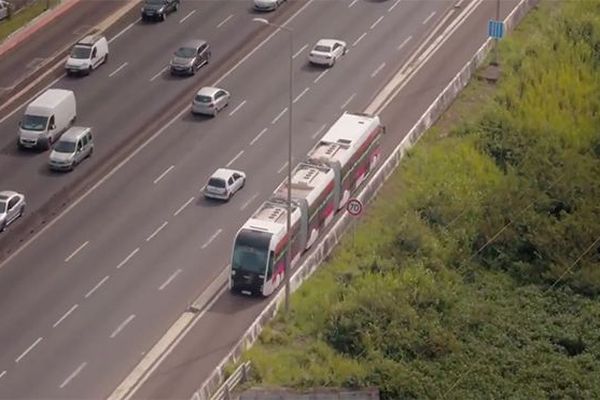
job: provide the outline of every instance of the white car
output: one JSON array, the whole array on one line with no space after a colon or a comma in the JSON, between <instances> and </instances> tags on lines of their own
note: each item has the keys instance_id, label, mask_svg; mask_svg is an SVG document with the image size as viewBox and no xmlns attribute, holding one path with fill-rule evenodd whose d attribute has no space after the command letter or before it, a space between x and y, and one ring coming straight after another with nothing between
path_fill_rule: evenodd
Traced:
<instances>
[{"instance_id":1,"label":"white car","mask_svg":"<svg viewBox=\"0 0 600 400\"><path fill-rule=\"evenodd\" d=\"M279 5L283 3L284 0L254 0L254 9L258 11L273 11L277 9Z\"/></svg>"},{"instance_id":2,"label":"white car","mask_svg":"<svg viewBox=\"0 0 600 400\"><path fill-rule=\"evenodd\" d=\"M330 66L333 66L338 58L347 53L347 46L346 42L334 39L320 39L309 53L309 61L314 64Z\"/></svg>"},{"instance_id":3,"label":"white car","mask_svg":"<svg viewBox=\"0 0 600 400\"><path fill-rule=\"evenodd\" d=\"M239 190L245 185L246 177L245 172L224 168L218 168L212 175L204 188L203 193L206 198L210 198L224 200L228 200Z\"/></svg>"},{"instance_id":4,"label":"white car","mask_svg":"<svg viewBox=\"0 0 600 400\"><path fill-rule=\"evenodd\" d=\"M25 196L19 193L12 191L0 191L0 232L3 232L7 226L23 215L26 205L25 200Z\"/></svg>"}]
</instances>

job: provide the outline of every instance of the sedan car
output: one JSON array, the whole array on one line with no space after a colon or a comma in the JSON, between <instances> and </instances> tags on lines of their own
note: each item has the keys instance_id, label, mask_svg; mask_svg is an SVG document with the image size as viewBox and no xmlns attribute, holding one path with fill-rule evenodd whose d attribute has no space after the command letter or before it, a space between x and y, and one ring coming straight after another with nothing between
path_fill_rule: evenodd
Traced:
<instances>
[{"instance_id":1,"label":"sedan car","mask_svg":"<svg viewBox=\"0 0 600 400\"><path fill-rule=\"evenodd\" d=\"M8 17L10 13L10 3L4 0L0 0L0 21Z\"/></svg>"},{"instance_id":2,"label":"sedan car","mask_svg":"<svg viewBox=\"0 0 600 400\"><path fill-rule=\"evenodd\" d=\"M224 168L218 168L209 179L208 182L204 188L203 193L206 198L210 198L224 200L228 200L239 190L245 185L246 177L245 172Z\"/></svg>"},{"instance_id":3,"label":"sedan car","mask_svg":"<svg viewBox=\"0 0 600 400\"><path fill-rule=\"evenodd\" d=\"M230 93L223 89L212 87L202 87L197 93L192 103L191 111L195 114L202 114L216 116L220 110L221 110L229 104L230 97Z\"/></svg>"},{"instance_id":4,"label":"sedan car","mask_svg":"<svg viewBox=\"0 0 600 400\"><path fill-rule=\"evenodd\" d=\"M277 9L280 4L282 4L284 0L254 0L254 9L258 11L273 11Z\"/></svg>"},{"instance_id":5,"label":"sedan car","mask_svg":"<svg viewBox=\"0 0 600 400\"><path fill-rule=\"evenodd\" d=\"M320 39L309 53L309 61L314 64L330 66L333 66L338 58L347 53L347 47L346 42L334 39Z\"/></svg>"},{"instance_id":6,"label":"sedan car","mask_svg":"<svg viewBox=\"0 0 600 400\"><path fill-rule=\"evenodd\" d=\"M170 68L171 74L189 74L193 75L201 66L208 64L211 54L209 46L207 42L203 40L190 40L182 45L174 54L170 64Z\"/></svg>"},{"instance_id":7,"label":"sedan car","mask_svg":"<svg viewBox=\"0 0 600 400\"><path fill-rule=\"evenodd\" d=\"M23 215L26 204L24 195L18 193L13 191L0 191L0 232L3 232L7 226Z\"/></svg>"},{"instance_id":8,"label":"sedan car","mask_svg":"<svg viewBox=\"0 0 600 400\"><path fill-rule=\"evenodd\" d=\"M145 0L141 9L141 17L143 21L150 20L158 20L165 21L167 14L178 10L180 0Z\"/></svg>"}]
</instances>

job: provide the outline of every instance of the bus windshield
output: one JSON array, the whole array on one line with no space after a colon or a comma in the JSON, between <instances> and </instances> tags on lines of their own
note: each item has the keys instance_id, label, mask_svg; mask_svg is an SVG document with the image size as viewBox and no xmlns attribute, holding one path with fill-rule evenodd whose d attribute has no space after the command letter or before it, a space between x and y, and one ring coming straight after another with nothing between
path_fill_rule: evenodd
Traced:
<instances>
[{"instance_id":1,"label":"bus windshield","mask_svg":"<svg viewBox=\"0 0 600 400\"><path fill-rule=\"evenodd\" d=\"M248 230L244 229L238 235L236 239L233 252L232 269L261 274L266 274L269 250L269 243L271 234L267 233Z\"/></svg>"}]
</instances>

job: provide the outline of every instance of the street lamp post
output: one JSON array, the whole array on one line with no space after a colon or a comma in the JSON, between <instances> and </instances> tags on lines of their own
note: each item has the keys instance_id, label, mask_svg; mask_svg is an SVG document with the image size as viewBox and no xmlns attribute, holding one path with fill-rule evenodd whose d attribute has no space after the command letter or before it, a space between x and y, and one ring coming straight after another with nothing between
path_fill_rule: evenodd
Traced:
<instances>
[{"instance_id":1,"label":"street lamp post","mask_svg":"<svg viewBox=\"0 0 600 400\"><path fill-rule=\"evenodd\" d=\"M289 33L289 94L288 111L289 115L288 122L288 145L287 186L287 209L286 232L287 239L286 266L284 271L285 287L285 313L289 312L290 283L292 242L291 233L291 223L292 201L291 197L292 167L292 117L293 95L293 30L284 26L272 23L263 18L253 18L253 21L276 27L276 28L284 30Z\"/></svg>"}]
</instances>

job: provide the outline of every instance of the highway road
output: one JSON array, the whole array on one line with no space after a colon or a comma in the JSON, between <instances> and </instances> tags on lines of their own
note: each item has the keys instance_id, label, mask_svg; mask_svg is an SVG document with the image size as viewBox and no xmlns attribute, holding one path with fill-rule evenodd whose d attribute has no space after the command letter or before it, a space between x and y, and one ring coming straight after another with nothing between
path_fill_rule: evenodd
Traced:
<instances>
[{"instance_id":1,"label":"highway road","mask_svg":"<svg viewBox=\"0 0 600 400\"><path fill-rule=\"evenodd\" d=\"M62 79L54 87L75 88L80 111L79 123L89 123L96 129L97 147L101 152L118 143L120 136L134 133L174 103L182 110L148 142L55 222L0 267L0 341L5 348L0 357L0 398L99 398L108 396L186 307L228 265L234 233L283 178L287 132L287 38L283 32L273 36L247 58L237 63L228 56L255 46L261 38L252 37L262 27L250 21L254 15L245 2L189 2L163 24L134 24L111 44L111 62L84 79ZM296 12L289 24L295 31L294 98L294 155L297 162L343 110L362 110L452 5L451 1L317 1L283 5ZM384 122L399 129L386 137L385 147L390 150L403 134L401 126L417 116L453 72L454 65L462 65L486 30L476 24L485 24L491 7L484 3L471 18L467 30L442 61L432 67L415 85L406 88L402 109L384 115ZM193 337L205 339L201 352L190 353L186 366L201 363L194 382L214 365L261 307L261 301L224 295L198 325ZM48 197L71 179L95 166L86 162L75 173L63 176L47 175L44 166L46 153L24 156L13 150L14 136L2 134L5 149L0 159L0 167L16 174L0 177L0 185L13 184L27 193L34 206L41 204L29 191ZM191 35L206 38L214 45L211 66L193 78L172 79L162 71L177 44ZM197 196L209 173L224 164L247 171L250 179L242 192L226 205L207 201ZM186 94L208 79L233 92L231 106L215 119L194 117L181 105L189 103ZM311 67L305 62L308 49L318 38L332 36L348 41L351 51L330 71ZM164 382L148 388L149 397L184 397L191 394L189 375L182 375L181 393ZM14 115L2 122L2 130L17 123Z\"/></svg>"}]
</instances>

